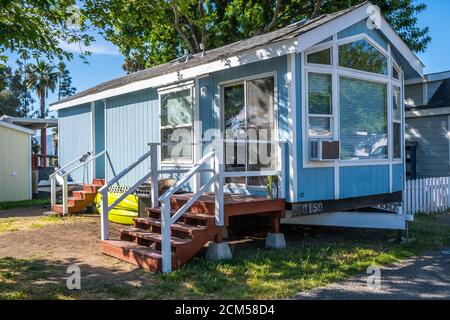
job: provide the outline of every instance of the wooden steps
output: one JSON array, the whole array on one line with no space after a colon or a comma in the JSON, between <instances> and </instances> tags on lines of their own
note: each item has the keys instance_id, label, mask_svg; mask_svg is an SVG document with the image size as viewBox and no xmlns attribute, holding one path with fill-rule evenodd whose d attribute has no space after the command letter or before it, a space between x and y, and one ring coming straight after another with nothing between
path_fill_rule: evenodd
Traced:
<instances>
[{"instance_id":1,"label":"wooden steps","mask_svg":"<svg viewBox=\"0 0 450 320\"><path fill-rule=\"evenodd\" d=\"M162 240L161 229L161 210L157 208L147 208L148 217L134 219L134 226L120 229L120 240L108 240L102 241L102 252L106 254L155 272L161 271L162 261L161 244ZM222 228L215 226L214 203L214 196L210 194L204 194L192 207L189 211L181 216L177 223L171 225L171 235L172 269L177 269L183 266L205 246L209 241L222 241ZM279 224L279 218L284 216L284 200L273 200L260 197L229 195L225 195L225 217L227 222L230 215L258 214L268 215L274 219L274 225ZM171 196L171 205L174 210L178 210L184 203L190 199L190 194ZM173 210L172 215L177 212Z\"/></svg>"},{"instance_id":2,"label":"wooden steps","mask_svg":"<svg viewBox=\"0 0 450 320\"><path fill-rule=\"evenodd\" d=\"M72 196L68 198L68 213L70 214L83 212L89 205L93 204L98 191L105 183L105 179L93 179L92 184L88 185L84 185L82 191L73 191ZM55 213L63 214L63 204L57 204L52 206L52 211L57 212Z\"/></svg>"}]
</instances>

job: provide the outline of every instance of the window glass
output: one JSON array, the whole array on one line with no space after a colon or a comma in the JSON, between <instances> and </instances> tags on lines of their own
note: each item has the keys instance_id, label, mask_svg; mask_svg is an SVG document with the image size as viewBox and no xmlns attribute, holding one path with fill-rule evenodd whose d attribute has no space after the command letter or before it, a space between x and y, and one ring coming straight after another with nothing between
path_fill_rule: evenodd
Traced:
<instances>
[{"instance_id":1,"label":"window glass","mask_svg":"<svg viewBox=\"0 0 450 320\"><path fill-rule=\"evenodd\" d=\"M185 90L181 91L175 92L161 95L161 126L176 126L184 124L188 124L192 123L192 110L191 97L190 90Z\"/></svg>"},{"instance_id":2,"label":"window glass","mask_svg":"<svg viewBox=\"0 0 450 320\"><path fill-rule=\"evenodd\" d=\"M393 104L392 102L393 110L393 120L400 121L401 119L401 90L399 87L395 86L393 86Z\"/></svg>"},{"instance_id":3,"label":"window glass","mask_svg":"<svg viewBox=\"0 0 450 320\"><path fill-rule=\"evenodd\" d=\"M179 161L188 162L192 161L192 105L191 92L189 89L160 95L161 97L161 143L172 143L181 142L178 144L163 145L161 148L161 157L162 161Z\"/></svg>"},{"instance_id":4,"label":"window glass","mask_svg":"<svg viewBox=\"0 0 450 320\"><path fill-rule=\"evenodd\" d=\"M379 51L368 42L364 40L357 41L339 46L339 66L363 71L380 74L387 75L387 58Z\"/></svg>"},{"instance_id":5,"label":"window glass","mask_svg":"<svg viewBox=\"0 0 450 320\"><path fill-rule=\"evenodd\" d=\"M401 124L399 123L393 123L393 157L396 159L400 159L401 157Z\"/></svg>"},{"instance_id":6,"label":"window glass","mask_svg":"<svg viewBox=\"0 0 450 320\"><path fill-rule=\"evenodd\" d=\"M310 117L309 120L309 135L312 136L330 136L331 134L331 129L330 122L331 118L327 117Z\"/></svg>"},{"instance_id":7,"label":"window glass","mask_svg":"<svg viewBox=\"0 0 450 320\"><path fill-rule=\"evenodd\" d=\"M392 69L392 75L394 79L400 80L400 76L399 72L395 66L393 66Z\"/></svg>"},{"instance_id":8,"label":"window glass","mask_svg":"<svg viewBox=\"0 0 450 320\"><path fill-rule=\"evenodd\" d=\"M331 65L331 48L312 53L307 55L307 63L314 64Z\"/></svg>"},{"instance_id":9,"label":"window glass","mask_svg":"<svg viewBox=\"0 0 450 320\"><path fill-rule=\"evenodd\" d=\"M368 159L385 159L388 157L387 146L387 85L383 84L344 77L340 77L340 122L341 160Z\"/></svg>"},{"instance_id":10,"label":"window glass","mask_svg":"<svg viewBox=\"0 0 450 320\"><path fill-rule=\"evenodd\" d=\"M330 74L308 73L308 106L309 114L313 114L318 115L320 114L329 115L332 113L332 78Z\"/></svg>"}]
</instances>

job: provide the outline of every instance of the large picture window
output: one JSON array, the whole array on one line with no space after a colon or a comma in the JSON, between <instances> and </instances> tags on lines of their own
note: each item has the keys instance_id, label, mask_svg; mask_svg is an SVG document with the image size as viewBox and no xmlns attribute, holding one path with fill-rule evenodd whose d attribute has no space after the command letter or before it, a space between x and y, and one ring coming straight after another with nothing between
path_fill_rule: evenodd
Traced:
<instances>
[{"instance_id":1,"label":"large picture window","mask_svg":"<svg viewBox=\"0 0 450 320\"><path fill-rule=\"evenodd\" d=\"M340 154L341 160L380 159L387 159L388 155L387 96L387 85L385 84L345 77L340 77L339 85L340 91L340 131L341 149Z\"/></svg>"},{"instance_id":2,"label":"large picture window","mask_svg":"<svg viewBox=\"0 0 450 320\"><path fill-rule=\"evenodd\" d=\"M160 119L161 141L163 144L161 148L161 161L170 162L192 162L192 155L193 119L192 114L193 110L192 105L191 89L187 89L179 91L166 93L160 95L161 118ZM171 144L175 142L183 142L179 144Z\"/></svg>"}]
</instances>

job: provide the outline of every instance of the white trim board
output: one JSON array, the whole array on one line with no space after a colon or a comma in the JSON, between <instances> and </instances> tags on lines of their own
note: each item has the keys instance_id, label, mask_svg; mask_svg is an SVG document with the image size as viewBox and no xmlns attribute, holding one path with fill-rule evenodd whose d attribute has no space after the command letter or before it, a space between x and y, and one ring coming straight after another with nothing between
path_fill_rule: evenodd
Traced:
<instances>
[{"instance_id":1,"label":"white trim board","mask_svg":"<svg viewBox=\"0 0 450 320\"><path fill-rule=\"evenodd\" d=\"M78 98L68 101L54 104L50 107L50 111L54 111L69 107L128 93L149 88L162 86L189 80L210 73L277 57L296 52L298 53L310 48L324 39L331 37L334 34L349 27L354 24L368 17L373 13L369 8L373 5L369 3L304 33L296 38L283 41L238 54L238 55L178 71L147 79L97 93ZM422 77L424 65L409 48L387 22L384 18L381 18L381 26L380 30L399 51L415 71Z\"/></svg>"},{"instance_id":2,"label":"white trim board","mask_svg":"<svg viewBox=\"0 0 450 320\"><path fill-rule=\"evenodd\" d=\"M305 216L281 219L282 224L304 225L319 226L342 227L355 228L387 229L400 230L406 230L406 221L411 221L412 216L402 214L390 213L357 212L334 212L336 213L331 213L316 215L309 215Z\"/></svg>"}]
</instances>

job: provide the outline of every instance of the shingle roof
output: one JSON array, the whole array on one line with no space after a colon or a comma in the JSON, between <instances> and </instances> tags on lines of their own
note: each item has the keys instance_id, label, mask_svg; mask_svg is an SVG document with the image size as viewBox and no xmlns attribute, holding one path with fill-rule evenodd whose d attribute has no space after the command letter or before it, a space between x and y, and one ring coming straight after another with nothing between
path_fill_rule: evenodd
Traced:
<instances>
[{"instance_id":1,"label":"shingle roof","mask_svg":"<svg viewBox=\"0 0 450 320\"><path fill-rule=\"evenodd\" d=\"M207 63L222 60L249 50L278 42L295 38L324 24L368 3L368 1L360 4L338 12L321 16L311 20L301 21L277 30L243 40L214 49L207 51L205 55L199 54L195 54L186 62L179 62L178 59L171 62L153 67L105 82L76 94L63 100L51 104L51 106L107 90L117 88L133 82L144 80L165 74L179 71Z\"/></svg>"}]
</instances>

